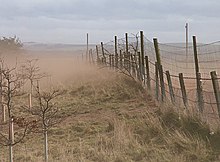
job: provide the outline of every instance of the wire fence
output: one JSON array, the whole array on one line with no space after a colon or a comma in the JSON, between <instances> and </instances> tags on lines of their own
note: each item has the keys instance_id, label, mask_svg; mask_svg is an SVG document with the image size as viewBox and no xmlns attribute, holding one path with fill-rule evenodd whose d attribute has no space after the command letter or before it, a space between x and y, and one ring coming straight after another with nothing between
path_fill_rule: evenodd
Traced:
<instances>
[{"instance_id":1,"label":"wire fence","mask_svg":"<svg viewBox=\"0 0 220 162\"><path fill-rule=\"evenodd\" d=\"M220 94L218 82L220 78L218 78L216 74L220 72L220 41L207 44L203 44L199 43L186 46L186 44L176 43L160 43L151 41L144 36L142 31L140 34L129 36L125 33L125 38L119 38L115 37L115 40L107 43L102 43L88 53L90 61L95 61L100 65L104 65L116 70L121 71L143 83L144 86L151 90L157 100L163 102L168 101L183 109L187 109L193 112L204 115L208 118L218 119L220 115ZM214 71L212 76L209 72ZM198 65L196 69L196 61ZM194 58L197 57L198 61Z\"/></svg>"}]
</instances>

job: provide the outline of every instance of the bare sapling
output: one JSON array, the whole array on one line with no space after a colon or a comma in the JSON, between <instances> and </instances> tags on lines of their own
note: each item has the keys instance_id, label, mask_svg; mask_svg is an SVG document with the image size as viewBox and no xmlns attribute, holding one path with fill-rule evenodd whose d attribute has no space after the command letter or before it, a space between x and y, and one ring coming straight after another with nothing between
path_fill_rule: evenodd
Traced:
<instances>
[{"instance_id":1,"label":"bare sapling","mask_svg":"<svg viewBox=\"0 0 220 162\"><path fill-rule=\"evenodd\" d=\"M32 100L33 90L33 86L34 82L43 78L47 76L49 76L45 73L40 72L40 68L37 64L38 59L32 59L30 60L26 60L25 65L24 63L21 67L22 77L24 80L28 80L30 84L30 93L28 94L28 98L29 108L33 107L32 106Z\"/></svg>"},{"instance_id":2,"label":"bare sapling","mask_svg":"<svg viewBox=\"0 0 220 162\"><path fill-rule=\"evenodd\" d=\"M33 95L36 100L36 105L33 105L31 109L30 110L27 106L25 107L28 112L37 120L37 124L38 126L35 132L40 133L42 133L44 138L44 158L45 162L48 162L48 130L54 126L58 123L60 123L63 119L60 114L60 110L57 105L55 101L55 99L63 93L63 92L57 89L50 89L50 91L41 91L38 83L36 87L34 87L36 91L36 93L37 94Z\"/></svg>"},{"instance_id":3,"label":"bare sapling","mask_svg":"<svg viewBox=\"0 0 220 162\"><path fill-rule=\"evenodd\" d=\"M2 60L1 62L2 64L0 72L1 76L1 83L0 87L1 91L1 104L3 107L4 116L3 119L6 122L2 123L2 128L0 131L0 145L9 147L9 162L13 162L13 146L22 141L26 135L30 122L26 122L24 118L16 117L17 114L14 113L15 107L15 98L23 94L21 93L20 89L24 84L24 82L22 82L22 77L17 72L17 67L8 68L7 66L3 66L4 64ZM16 124L16 128L18 128L16 138L14 135L14 124ZM8 111L5 113L6 109ZM7 112L7 116L5 115ZM22 127L20 128L17 127Z\"/></svg>"}]
</instances>

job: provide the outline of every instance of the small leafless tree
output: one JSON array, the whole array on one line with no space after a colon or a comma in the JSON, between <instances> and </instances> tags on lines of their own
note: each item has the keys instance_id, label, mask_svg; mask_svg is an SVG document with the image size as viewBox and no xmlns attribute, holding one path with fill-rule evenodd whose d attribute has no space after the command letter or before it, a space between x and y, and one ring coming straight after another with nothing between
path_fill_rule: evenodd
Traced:
<instances>
[{"instance_id":1,"label":"small leafless tree","mask_svg":"<svg viewBox=\"0 0 220 162\"><path fill-rule=\"evenodd\" d=\"M22 141L26 134L28 128L29 122L25 122L25 120L18 120L18 117L15 117L16 114L12 114L15 107L14 100L14 98L20 95L21 95L20 90L20 89L24 84L22 81L22 77L17 72L17 68L16 66L11 68L7 67L4 63L5 62L1 60L1 65L0 74L1 78L0 82L1 96L1 105L7 109L7 119L8 120L4 119L5 120L2 124L2 128L0 132L0 144L4 146L9 146L9 162L13 162L13 146ZM17 135L15 139L14 136L14 124L18 124L18 127L22 125L23 131L19 131L21 130L19 129L18 137ZM8 130L10 131L6 131L7 130Z\"/></svg>"},{"instance_id":2,"label":"small leafless tree","mask_svg":"<svg viewBox=\"0 0 220 162\"><path fill-rule=\"evenodd\" d=\"M44 139L44 148L45 162L48 162L48 130L58 123L60 123L63 119L60 114L60 110L57 106L55 99L63 93L63 91L58 90L54 89L49 91L40 91L40 88L38 83L35 89L36 89L36 95L33 96L37 99L37 104L35 105L30 109L27 108L29 107L23 107L37 120L38 124L37 122L38 127L35 130L35 132L38 132L43 133Z\"/></svg>"},{"instance_id":3,"label":"small leafless tree","mask_svg":"<svg viewBox=\"0 0 220 162\"><path fill-rule=\"evenodd\" d=\"M31 95L33 92L33 87L34 81L40 80L41 79L47 76L49 76L45 73L40 72L40 67L37 65L38 59L32 59L30 60L26 60L25 65L24 63L21 67L22 75L23 79L26 79L30 81L30 87L31 85L30 89Z\"/></svg>"},{"instance_id":4,"label":"small leafless tree","mask_svg":"<svg viewBox=\"0 0 220 162\"><path fill-rule=\"evenodd\" d=\"M42 73L40 70L40 68L37 64L38 59L33 59L29 60L25 60L27 61L21 66L21 71L20 69L22 77L24 80L28 80L30 83L30 87L29 102L29 106L30 108L32 104L32 100L33 90L34 82L48 76L46 73Z\"/></svg>"}]
</instances>

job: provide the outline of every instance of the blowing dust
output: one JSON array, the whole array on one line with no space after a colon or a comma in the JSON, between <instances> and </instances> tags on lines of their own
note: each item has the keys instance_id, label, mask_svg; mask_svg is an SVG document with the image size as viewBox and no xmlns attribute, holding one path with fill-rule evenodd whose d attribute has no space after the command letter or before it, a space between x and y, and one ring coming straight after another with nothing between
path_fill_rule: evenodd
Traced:
<instances>
[{"instance_id":1,"label":"blowing dust","mask_svg":"<svg viewBox=\"0 0 220 162\"><path fill-rule=\"evenodd\" d=\"M37 73L44 73L45 77L41 78L39 82L40 82L41 88L62 87L66 87L70 85L76 85L81 84L79 85L85 84L89 82L96 82L97 84L103 80L106 80L106 78L114 78L113 72L101 67L99 67L82 59L83 58L76 54L57 53L57 52L52 53L42 52L33 52L33 53L29 51L23 54L12 54L14 55L9 54L1 55L1 57L4 61L5 65L10 68L17 67L18 71L20 66L26 64L28 60L34 60L33 63L35 67L39 67L40 71Z\"/></svg>"}]
</instances>

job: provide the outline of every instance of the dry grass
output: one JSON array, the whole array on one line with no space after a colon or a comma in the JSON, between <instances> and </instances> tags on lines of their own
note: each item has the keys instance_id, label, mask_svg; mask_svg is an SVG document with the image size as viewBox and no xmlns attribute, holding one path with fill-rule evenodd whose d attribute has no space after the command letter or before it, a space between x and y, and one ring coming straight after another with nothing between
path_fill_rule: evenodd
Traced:
<instances>
[{"instance_id":1,"label":"dry grass","mask_svg":"<svg viewBox=\"0 0 220 162\"><path fill-rule=\"evenodd\" d=\"M161 106L153 100L150 94L145 91L140 84L124 76L105 69L99 70L95 67L80 65L84 67L78 71L73 69L74 76L69 76L67 81L59 80L59 86L66 92L56 100L61 110L60 115L66 119L49 131L49 161L58 162L58 161L67 162L73 162L77 161L84 162L130 162L134 161L143 162L169 161L177 162L196 161L200 162L204 161L219 161L218 156L220 152L220 132L216 130L212 135L210 128L197 117L186 115L180 115L173 110L171 106ZM43 161L43 143L42 134L33 134L28 135L24 141L15 147L15 162L39 162ZM7 161L7 148L0 148L0 162Z\"/></svg>"}]
</instances>

